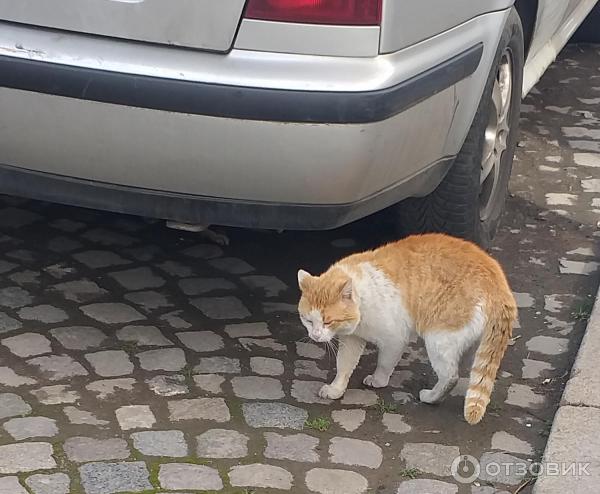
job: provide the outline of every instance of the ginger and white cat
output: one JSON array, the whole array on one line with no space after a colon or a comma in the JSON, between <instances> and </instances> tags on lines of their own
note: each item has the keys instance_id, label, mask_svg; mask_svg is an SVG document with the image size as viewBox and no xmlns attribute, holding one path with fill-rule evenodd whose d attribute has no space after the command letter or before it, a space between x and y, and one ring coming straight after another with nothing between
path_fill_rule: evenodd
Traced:
<instances>
[{"instance_id":1,"label":"ginger and white cat","mask_svg":"<svg viewBox=\"0 0 600 494\"><path fill-rule=\"evenodd\" d=\"M420 390L420 401L431 404L439 403L457 383L459 364L466 351L478 344L470 375L470 380L464 407L464 417L469 424L476 424L481 420L489 402L497 371L507 346L517 314L516 302L500 265L480 248L470 242L440 234L426 234L406 238L371 251L352 255L334 264L321 276L313 276L301 269L297 274L302 295L299 304L300 317L311 339L317 342L326 342L338 338L337 374L332 383L321 387L320 397L335 399L341 398L368 341L378 347L378 362L376 370L363 381L365 385L377 388L386 386L404 351L411 334L415 332L423 338L430 362L439 379L433 388Z\"/></svg>"}]
</instances>

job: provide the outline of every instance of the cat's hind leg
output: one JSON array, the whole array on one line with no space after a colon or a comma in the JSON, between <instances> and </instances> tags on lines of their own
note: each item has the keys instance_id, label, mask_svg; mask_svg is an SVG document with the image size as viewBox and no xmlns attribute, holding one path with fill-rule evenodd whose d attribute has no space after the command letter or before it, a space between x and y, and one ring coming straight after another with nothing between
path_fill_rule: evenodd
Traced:
<instances>
[{"instance_id":1,"label":"cat's hind leg","mask_svg":"<svg viewBox=\"0 0 600 494\"><path fill-rule=\"evenodd\" d=\"M346 391L349 380L363 353L366 343L364 340L356 336L350 335L348 336L343 336L339 338L339 348L337 358L337 373L335 378L331 384L325 385L320 389L319 396L328 399L340 399Z\"/></svg>"},{"instance_id":2,"label":"cat's hind leg","mask_svg":"<svg viewBox=\"0 0 600 494\"><path fill-rule=\"evenodd\" d=\"M420 401L430 404L436 404L442 401L455 386L459 376L459 364L464 353L479 339L480 331L475 328L468 327L458 331L438 331L427 333L423 336L430 363L437 376L438 380L433 389L422 389L419 395Z\"/></svg>"}]
</instances>

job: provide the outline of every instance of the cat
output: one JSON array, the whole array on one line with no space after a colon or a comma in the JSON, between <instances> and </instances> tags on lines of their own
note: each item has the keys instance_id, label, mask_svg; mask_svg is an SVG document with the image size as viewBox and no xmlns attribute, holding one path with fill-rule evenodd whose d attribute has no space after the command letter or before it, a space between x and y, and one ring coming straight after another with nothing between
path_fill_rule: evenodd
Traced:
<instances>
[{"instance_id":1,"label":"cat","mask_svg":"<svg viewBox=\"0 0 600 494\"><path fill-rule=\"evenodd\" d=\"M424 340L429 359L438 379L433 389L422 389L419 395L420 401L430 404L440 403L457 383L460 358L477 344L464 406L464 417L469 424L476 424L484 417L498 369L512 334L512 328L517 318L517 306L503 270L495 260L473 243L442 234L422 234L408 237L373 250L351 255L334 264L320 276L314 276L303 270L297 271L301 296L298 307L301 320L311 339L317 342L328 342L338 338L337 374L334 380L319 390L321 398L340 399L345 392L350 378L368 341L378 348L378 363L374 373L365 377L363 384L375 388L385 387L402 356L411 335L415 332Z\"/></svg>"}]
</instances>

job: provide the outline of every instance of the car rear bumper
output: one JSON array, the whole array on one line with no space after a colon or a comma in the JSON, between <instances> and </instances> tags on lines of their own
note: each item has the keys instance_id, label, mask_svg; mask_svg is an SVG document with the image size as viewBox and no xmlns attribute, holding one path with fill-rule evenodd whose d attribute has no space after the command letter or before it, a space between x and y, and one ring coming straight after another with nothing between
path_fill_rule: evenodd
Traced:
<instances>
[{"instance_id":1,"label":"car rear bumper","mask_svg":"<svg viewBox=\"0 0 600 494\"><path fill-rule=\"evenodd\" d=\"M0 153L0 191L83 206L193 222L274 228L332 228L411 196L427 194L440 182L468 127L477 102L459 101L460 92L476 93L489 69L490 52L495 49L494 30L501 30L503 13L494 13L468 22L446 37L440 36L390 55L360 59L233 51L225 56L57 33L0 23Z\"/></svg>"}]
</instances>

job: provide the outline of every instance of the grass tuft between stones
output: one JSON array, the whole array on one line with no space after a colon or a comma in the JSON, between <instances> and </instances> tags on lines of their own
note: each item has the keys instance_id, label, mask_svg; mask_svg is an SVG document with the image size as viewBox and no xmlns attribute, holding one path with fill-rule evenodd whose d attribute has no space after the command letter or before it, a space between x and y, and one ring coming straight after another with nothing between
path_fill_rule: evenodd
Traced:
<instances>
[{"instance_id":1,"label":"grass tuft between stones","mask_svg":"<svg viewBox=\"0 0 600 494\"><path fill-rule=\"evenodd\" d=\"M403 477L411 479L415 479L420 476L423 472L417 468L406 468L399 473Z\"/></svg>"},{"instance_id":2,"label":"grass tuft between stones","mask_svg":"<svg viewBox=\"0 0 600 494\"><path fill-rule=\"evenodd\" d=\"M331 424L331 420L326 417L318 417L313 419L307 419L305 422L305 428L311 429L322 432L326 431L330 428Z\"/></svg>"},{"instance_id":3,"label":"grass tuft between stones","mask_svg":"<svg viewBox=\"0 0 600 494\"><path fill-rule=\"evenodd\" d=\"M385 400L381 399L379 399L375 405L372 406L378 411L378 413L382 415L386 413L397 413L398 411L398 407L396 404L392 403L385 402Z\"/></svg>"}]
</instances>

